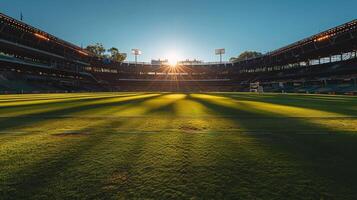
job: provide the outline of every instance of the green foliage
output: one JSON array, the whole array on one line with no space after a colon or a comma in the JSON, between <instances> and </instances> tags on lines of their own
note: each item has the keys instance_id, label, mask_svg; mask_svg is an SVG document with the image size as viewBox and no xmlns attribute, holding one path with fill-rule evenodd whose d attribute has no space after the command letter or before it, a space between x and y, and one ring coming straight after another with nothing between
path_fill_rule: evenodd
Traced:
<instances>
[{"instance_id":1,"label":"green foliage","mask_svg":"<svg viewBox=\"0 0 357 200\"><path fill-rule=\"evenodd\" d=\"M237 57L234 57L230 58L230 61L240 61L252 58L258 57L263 55L262 53L254 51L246 51L242 53Z\"/></svg>"},{"instance_id":2,"label":"green foliage","mask_svg":"<svg viewBox=\"0 0 357 200\"><path fill-rule=\"evenodd\" d=\"M120 53L118 49L114 47L111 48L107 50L105 48L102 43L97 43L93 45L88 45L86 48L86 50L101 58L108 58L112 60L117 62L121 62L125 60L127 55L124 53ZM105 54L106 51L110 53L109 55Z\"/></svg>"},{"instance_id":3,"label":"green foliage","mask_svg":"<svg viewBox=\"0 0 357 200\"><path fill-rule=\"evenodd\" d=\"M88 45L85 49L90 52L99 57L104 57L105 49L103 45L104 44L98 43L97 43L93 45Z\"/></svg>"},{"instance_id":4,"label":"green foliage","mask_svg":"<svg viewBox=\"0 0 357 200\"><path fill-rule=\"evenodd\" d=\"M4 95L0 96L0 199L356 199L357 193L356 179L357 153L357 98L346 96L227 93L187 94L153 93L84 93L80 94L58 94Z\"/></svg>"},{"instance_id":5,"label":"green foliage","mask_svg":"<svg viewBox=\"0 0 357 200\"><path fill-rule=\"evenodd\" d=\"M110 52L110 58L115 61L120 62L121 62L125 60L127 56L125 53L120 53L118 49L114 47L113 47L109 49L108 50L109 54Z\"/></svg>"}]
</instances>

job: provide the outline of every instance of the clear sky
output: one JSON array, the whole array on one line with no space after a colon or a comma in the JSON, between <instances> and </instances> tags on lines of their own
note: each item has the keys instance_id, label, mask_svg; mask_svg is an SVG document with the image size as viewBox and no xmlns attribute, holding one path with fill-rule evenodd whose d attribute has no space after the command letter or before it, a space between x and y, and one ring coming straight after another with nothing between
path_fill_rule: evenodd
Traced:
<instances>
[{"instance_id":1,"label":"clear sky","mask_svg":"<svg viewBox=\"0 0 357 200\"><path fill-rule=\"evenodd\" d=\"M0 0L0 12L18 18L23 13L25 22L42 29L58 37L76 44L85 46L92 43L101 42L108 48L113 46L118 47L120 51L130 53L131 48L139 48L144 52L139 61L149 61L153 58L175 57L179 59L194 58L206 61L217 61L218 57L214 55L214 48L226 48L225 60L240 53L245 50L255 50L265 53L316 33L357 18L357 0L220 0L56 0ZM129 55L128 60L134 60L133 56Z\"/></svg>"}]
</instances>

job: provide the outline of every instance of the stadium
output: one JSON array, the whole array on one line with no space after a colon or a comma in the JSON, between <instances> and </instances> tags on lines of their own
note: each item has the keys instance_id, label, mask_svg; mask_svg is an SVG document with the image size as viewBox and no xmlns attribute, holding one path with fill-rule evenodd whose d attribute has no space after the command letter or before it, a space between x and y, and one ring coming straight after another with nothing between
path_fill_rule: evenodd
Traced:
<instances>
[{"instance_id":1,"label":"stadium","mask_svg":"<svg viewBox=\"0 0 357 200\"><path fill-rule=\"evenodd\" d=\"M83 49L1 13L1 65L2 93L37 92L105 91L165 91L169 92L192 91L230 92L237 91L250 91L250 84L258 83L267 92L318 93L333 94L355 94L357 73L356 69L357 19L312 36L258 57L235 62L219 63L203 63L181 64L174 67L167 65L132 62L107 62L107 60L95 56Z\"/></svg>"},{"instance_id":2,"label":"stadium","mask_svg":"<svg viewBox=\"0 0 357 200\"><path fill-rule=\"evenodd\" d=\"M290 44L253 57L215 62L188 60L175 63L160 60L148 62L117 60L101 56L87 48L83 48L29 24L19 19L0 13L0 199L357 199L357 157L357 65L357 19L349 21Z\"/></svg>"}]
</instances>

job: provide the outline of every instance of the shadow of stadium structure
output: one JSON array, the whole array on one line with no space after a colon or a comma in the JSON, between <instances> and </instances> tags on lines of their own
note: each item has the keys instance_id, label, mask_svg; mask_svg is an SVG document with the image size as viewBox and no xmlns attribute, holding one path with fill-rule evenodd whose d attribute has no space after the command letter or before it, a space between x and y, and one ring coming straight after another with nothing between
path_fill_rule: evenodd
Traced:
<instances>
[{"instance_id":1,"label":"shadow of stadium structure","mask_svg":"<svg viewBox=\"0 0 357 200\"><path fill-rule=\"evenodd\" d=\"M118 95L90 96L69 97L67 98L51 98L36 100L38 99L28 100L23 100L11 102L12 103L20 103L20 105L9 105L5 103L5 106L2 101L1 103L0 110L0 115L6 117L6 114L14 109L17 110L34 110L45 107L51 107L53 106L58 107L71 106L72 103L76 106L77 103L89 103L94 101L105 100L117 99L121 97L139 96L137 95L139 94L126 94L124 95ZM39 101L41 102L34 103L32 102L35 101ZM141 94L144 95L145 93ZM29 101L31 102L26 102Z\"/></svg>"},{"instance_id":2,"label":"shadow of stadium structure","mask_svg":"<svg viewBox=\"0 0 357 200\"><path fill-rule=\"evenodd\" d=\"M348 194L353 194L357 189L354 181L357 177L357 173L355 169L357 166L357 160L355 157L357 137L352 134L318 125L311 122L309 117L304 118L293 117L286 115L278 115L275 113L261 113L249 112L249 107L244 110L232 108L234 107L217 104L204 98L191 97L193 100L199 102L216 113L235 117L228 118L238 124L248 133L250 137L253 137L263 145L268 145L270 150L271 155L280 153L289 154L289 157L296 159L294 162L299 163L297 167L301 170L311 171L311 175L319 175L324 183L335 185L329 190L334 190L351 198ZM271 130L274 127L281 127L277 130L266 133L267 130ZM268 169L271 163L260 163ZM325 193L329 194L328 189L325 189ZM252 111L257 108L251 108ZM292 190L295 188L286 188ZM308 183L313 185L315 183ZM315 198L322 198L317 196Z\"/></svg>"},{"instance_id":3,"label":"shadow of stadium structure","mask_svg":"<svg viewBox=\"0 0 357 200\"><path fill-rule=\"evenodd\" d=\"M73 130L78 134L79 138L74 138L72 133L63 133L53 134L54 137L66 137L66 134L68 135L70 140L75 140L75 142L59 151L62 152L53 157L42 159L37 162L31 164L31 166L25 166L19 171L13 173L14 178L7 177L9 180L16 179L8 182L16 182L12 187L3 185L1 191L2 195L14 198L25 198L29 196L33 196L41 192L40 190L47 186L51 186L51 182L56 183L56 179L54 179L53 175L61 175L68 167L73 166L80 157L84 155L107 139L113 135L116 135L111 128L113 126L120 126L131 118L124 120L118 120L114 118L109 118L104 121L87 126L81 129ZM132 144L133 148L129 151L130 153L125 160L135 161L135 157L132 156L134 150L134 155L135 155L140 153L140 149L144 146L146 135L144 134L135 137L137 141ZM131 104L123 109L128 109L135 107L139 104L165 95L158 94L153 96L145 97L138 99L121 102L121 103ZM78 109L66 109L50 112L41 113L40 115L52 114L69 114L73 112L95 108L99 108L97 103L95 107L89 106L85 106L75 107ZM93 192L96 189L101 192L98 194L94 194L94 197L99 198L103 197L103 193L98 188L93 188ZM116 105L117 102L111 103L100 104L99 107L110 106ZM85 133L87 132L92 133L88 135L80 135L80 133ZM130 165L126 165L124 168L129 168ZM77 189L83 186L79 184ZM33 123L37 121L31 121L29 123ZM104 168L109 166L100 166ZM118 170L117 166L114 170ZM5 183L8 181L4 181L1 183ZM87 185L88 188L91 185ZM41 118L37 120L42 120Z\"/></svg>"},{"instance_id":4,"label":"shadow of stadium structure","mask_svg":"<svg viewBox=\"0 0 357 200\"><path fill-rule=\"evenodd\" d=\"M102 97L91 99L82 99L74 100L63 102L53 102L49 103L41 104L41 107L50 107L54 105L59 106L59 108L47 111L41 111L36 113L30 114L21 115L13 117L2 117L0 120L0 130L5 131L12 128L17 128L20 126L24 126L32 124L41 122L43 124L50 120L71 117L70 115L77 112L86 111L95 109L99 109L111 106L117 106L122 105L129 106L134 106L139 103L155 97L160 96L159 94L148 95L144 96L125 95L125 96L115 96ZM21 106L20 110L23 109L32 109L32 106L25 105L27 106ZM135 97L132 99L122 100L123 97ZM101 100L109 100L109 102L97 102ZM85 105L81 105L82 102ZM75 116L79 118L81 116ZM81 117L86 117L85 115Z\"/></svg>"},{"instance_id":5,"label":"shadow of stadium structure","mask_svg":"<svg viewBox=\"0 0 357 200\"><path fill-rule=\"evenodd\" d=\"M260 94L249 94L243 93L245 94L238 94L230 95L231 98L238 98L241 100L270 103L281 105L292 106L303 108L312 109L316 109L324 111L337 113L347 115L352 118L357 118L357 109L350 109L356 104L357 98L352 96L332 96L325 95L327 96L319 95L321 96L307 95L281 94L282 95L276 94L272 95L266 94L258 95ZM332 107L325 103L330 103L333 102L334 106ZM222 96L222 94L214 94L218 96Z\"/></svg>"},{"instance_id":6,"label":"shadow of stadium structure","mask_svg":"<svg viewBox=\"0 0 357 200\"><path fill-rule=\"evenodd\" d=\"M74 96L67 96L69 95L64 93L62 94L57 94L54 98L53 94L51 95L45 96L45 94L35 95L23 95L27 97L18 97L18 95L15 96L17 97L6 96L6 99L2 99L1 98L0 103L13 102L27 102L37 100L35 101L44 100L52 100L50 101L59 100L60 100L79 99L91 97L93 98L93 95L87 94L71 94ZM114 94L110 96L119 96ZM137 94L133 94L131 95L135 95Z\"/></svg>"},{"instance_id":7,"label":"shadow of stadium structure","mask_svg":"<svg viewBox=\"0 0 357 200\"><path fill-rule=\"evenodd\" d=\"M315 198L331 198L340 197L353 200L357 186L353 183L357 176L355 169L357 165L355 155L357 138L353 135L310 122L308 118L301 118L266 112L253 112L256 108L239 109L192 95L185 95L184 97L173 100L161 106L146 109L143 115L169 117L166 124L161 127L163 132L178 115L175 105L177 101L184 100L195 102L209 110L210 114L239 125L240 131L215 132L218 130L209 130L205 132L190 132L178 131L161 135L162 139L156 137L155 133L129 133L117 132L112 128L123 126L127 123L132 122L132 118L123 119L109 118L73 131L80 133L87 132L91 134L77 137L70 135L66 138L66 132L52 137L58 137L70 143L66 146L56 146L56 151L48 157L44 157L14 173L12 177L7 177L9 185L2 186L2 195L20 198L43 193L46 187L58 190L72 189L89 198L98 198L118 196L154 198L158 196L175 193L176 197L205 197L210 198L263 197L272 196L289 198L289 195L313 196ZM12 129L19 123L27 125L52 120L45 116L66 116L81 111L126 104L123 109L129 109L166 95L156 95L131 100L79 106L25 116L25 120L13 124L5 120L1 122L1 129ZM165 151L173 151L175 156L166 161L157 161ZM124 149L116 149L114 141L122 141L119 137L132 138L130 143L120 142ZM71 182L67 188L56 188L59 182ZM275 186L276 191L268 191L268 184ZM82 169L77 166L88 164L88 168ZM90 155L98 153L95 161ZM152 156L155 161L143 159ZM202 159L199 163L193 159L198 157ZM78 179L78 181L65 180L68 178ZM121 159L116 160L115 156L120 155ZM239 139L232 139L239 134ZM162 145L154 145L159 141ZM168 163L157 166L161 162ZM228 102L235 99L227 98ZM95 99L87 101L94 103ZM144 187L144 182L150 186ZM207 94L212 97L220 96ZM95 173L100 169L101 174ZM282 126L282 129L273 129ZM269 132L265 130L274 128Z\"/></svg>"}]
</instances>

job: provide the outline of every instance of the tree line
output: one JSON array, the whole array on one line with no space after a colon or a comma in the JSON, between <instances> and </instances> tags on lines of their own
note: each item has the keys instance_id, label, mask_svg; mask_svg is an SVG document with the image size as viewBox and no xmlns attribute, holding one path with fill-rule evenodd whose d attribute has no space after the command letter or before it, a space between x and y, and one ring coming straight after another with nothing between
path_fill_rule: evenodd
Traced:
<instances>
[{"instance_id":1,"label":"tree line","mask_svg":"<svg viewBox=\"0 0 357 200\"><path fill-rule=\"evenodd\" d=\"M110 59L114 61L121 62L125 60L128 54L122 53L115 47L113 47L109 49L105 49L105 47L100 43L95 43L97 44L89 45L85 48L85 49L98 57L102 58L106 58ZM233 62L241 61L252 58L259 57L263 55L261 52L253 51L246 51L242 53L239 56L230 58L230 61ZM108 53L110 54L105 54Z\"/></svg>"},{"instance_id":2,"label":"tree line","mask_svg":"<svg viewBox=\"0 0 357 200\"><path fill-rule=\"evenodd\" d=\"M96 56L101 58L105 58L110 59L114 61L121 62L125 60L127 56L127 54L126 53L122 53L115 47L109 48L111 49L106 49L103 44L99 43L95 43L97 44L89 45L84 49L94 54ZM105 54L108 53L110 54Z\"/></svg>"},{"instance_id":3,"label":"tree line","mask_svg":"<svg viewBox=\"0 0 357 200\"><path fill-rule=\"evenodd\" d=\"M230 58L230 61L233 62L241 61L252 58L259 57L263 55L261 52L253 51L246 51L242 53L239 56Z\"/></svg>"}]
</instances>

